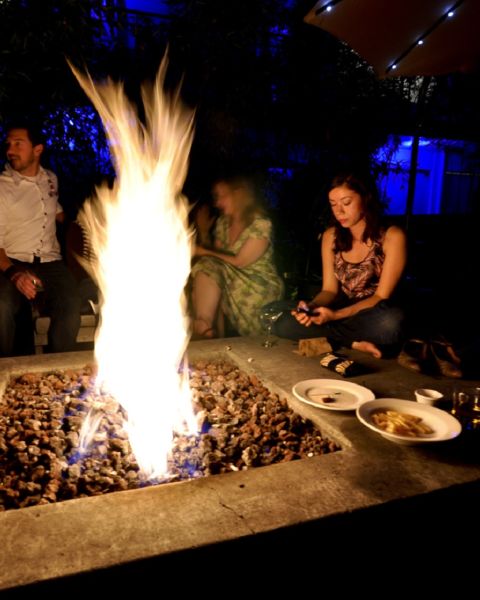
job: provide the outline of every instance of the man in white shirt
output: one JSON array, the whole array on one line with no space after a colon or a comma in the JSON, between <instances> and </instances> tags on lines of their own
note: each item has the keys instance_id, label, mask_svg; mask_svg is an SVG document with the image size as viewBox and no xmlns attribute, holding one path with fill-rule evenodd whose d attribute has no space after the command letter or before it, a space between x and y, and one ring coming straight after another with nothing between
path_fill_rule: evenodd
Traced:
<instances>
[{"instance_id":1,"label":"man in white shirt","mask_svg":"<svg viewBox=\"0 0 480 600\"><path fill-rule=\"evenodd\" d=\"M43 304L52 321L49 330L49 348L53 353L73 350L80 322L80 301L75 280L63 262L56 234L56 221L62 222L64 218L63 210L58 201L58 186L55 174L39 165L44 147L40 134L31 126L21 124L8 129L6 141L7 166L0 176L0 356L8 356L12 353L15 331L15 319L25 299L34 300L40 290L44 295Z\"/></svg>"}]
</instances>

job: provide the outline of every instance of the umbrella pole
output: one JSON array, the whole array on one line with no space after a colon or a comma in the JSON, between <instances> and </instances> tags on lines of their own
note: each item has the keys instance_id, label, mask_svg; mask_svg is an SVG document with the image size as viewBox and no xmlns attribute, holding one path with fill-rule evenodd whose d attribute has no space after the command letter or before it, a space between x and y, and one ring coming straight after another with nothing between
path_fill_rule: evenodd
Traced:
<instances>
[{"instance_id":1,"label":"umbrella pole","mask_svg":"<svg viewBox=\"0 0 480 600\"><path fill-rule=\"evenodd\" d=\"M406 209L405 229L408 230L413 212L416 183L418 156L419 149L420 133L423 123L424 111L426 104L426 94L431 80L431 76L424 76L420 89L418 99L416 103L416 109L415 130L412 143L408 185Z\"/></svg>"},{"instance_id":2,"label":"umbrella pole","mask_svg":"<svg viewBox=\"0 0 480 600\"><path fill-rule=\"evenodd\" d=\"M406 221L405 225L407 231L408 230L413 212L413 206L415 193L417 169L418 155L420 134L417 125L415 134L412 141L409 173L406 208Z\"/></svg>"}]
</instances>

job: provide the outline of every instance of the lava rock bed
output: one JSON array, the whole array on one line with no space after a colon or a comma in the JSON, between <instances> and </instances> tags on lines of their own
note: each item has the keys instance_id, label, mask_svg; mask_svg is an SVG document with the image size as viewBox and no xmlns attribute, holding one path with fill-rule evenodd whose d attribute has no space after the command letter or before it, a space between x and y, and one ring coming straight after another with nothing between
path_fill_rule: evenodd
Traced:
<instances>
[{"instance_id":1,"label":"lava rock bed","mask_svg":"<svg viewBox=\"0 0 480 600\"><path fill-rule=\"evenodd\" d=\"M5 391L0 409L0 510L19 508L180 480L274 464L331 452L340 449L335 443L323 437L310 420L305 420L290 409L286 400L269 391L256 376L245 373L232 363L221 361L198 361L191 366L190 384L193 392L194 411L201 426L201 432L195 436L176 434L169 463L170 476L162 481L149 481L142 476L123 427L124 411L111 396L95 393L93 368L24 374L12 380ZM82 455L79 451L79 432L86 414L101 403L104 412L100 425L88 450Z\"/></svg>"}]
</instances>

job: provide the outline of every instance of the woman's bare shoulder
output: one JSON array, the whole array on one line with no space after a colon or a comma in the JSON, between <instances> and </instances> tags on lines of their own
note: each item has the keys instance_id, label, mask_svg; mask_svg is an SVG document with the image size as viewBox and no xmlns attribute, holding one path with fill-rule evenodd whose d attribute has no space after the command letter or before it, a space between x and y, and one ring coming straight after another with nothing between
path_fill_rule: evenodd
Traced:
<instances>
[{"instance_id":1,"label":"woman's bare shoulder","mask_svg":"<svg viewBox=\"0 0 480 600\"><path fill-rule=\"evenodd\" d=\"M329 227L323 232L321 240L321 244L322 252L323 256L329 255L333 253L335 238L335 227Z\"/></svg>"},{"instance_id":2,"label":"woman's bare shoulder","mask_svg":"<svg viewBox=\"0 0 480 600\"><path fill-rule=\"evenodd\" d=\"M331 226L333 227L329 227L323 232L322 236L324 240L331 242L333 242L333 241L335 237L335 227Z\"/></svg>"},{"instance_id":3,"label":"woman's bare shoulder","mask_svg":"<svg viewBox=\"0 0 480 600\"><path fill-rule=\"evenodd\" d=\"M405 232L402 228L395 225L390 225L386 230L384 234L382 243L383 251L386 252L391 249L398 248L398 249L406 247L406 236Z\"/></svg>"},{"instance_id":4,"label":"woman's bare shoulder","mask_svg":"<svg viewBox=\"0 0 480 600\"><path fill-rule=\"evenodd\" d=\"M402 241L406 240L406 235L404 230L400 227L395 225L390 225L385 231L384 238L384 242L393 242L393 243Z\"/></svg>"}]
</instances>

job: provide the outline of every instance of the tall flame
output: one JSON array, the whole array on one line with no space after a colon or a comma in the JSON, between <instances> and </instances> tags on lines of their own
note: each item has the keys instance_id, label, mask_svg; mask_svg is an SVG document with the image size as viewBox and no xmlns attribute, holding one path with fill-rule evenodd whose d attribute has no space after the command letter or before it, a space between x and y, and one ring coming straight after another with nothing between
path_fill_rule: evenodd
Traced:
<instances>
[{"instance_id":1,"label":"tall flame","mask_svg":"<svg viewBox=\"0 0 480 600\"><path fill-rule=\"evenodd\" d=\"M116 171L116 180L112 189L105 185L96 190L96 196L87 200L79 217L87 228L97 260L92 270L101 292L101 319L95 345L95 355L98 368L97 384L112 394L128 413L127 428L131 445L141 469L151 479L167 473L167 459L172 443L173 431L186 421L191 431L195 426L186 369L181 367L188 342L188 323L184 290L190 270L191 250L187 201L180 194L186 174L193 133L193 113L181 104L178 91L170 97L165 94L163 87L167 62L163 59L155 84L141 87L146 126L140 122L137 111L125 95L122 84L111 82L96 85L89 75L84 75L72 67L74 74L99 113L108 137Z\"/></svg>"}]
</instances>

